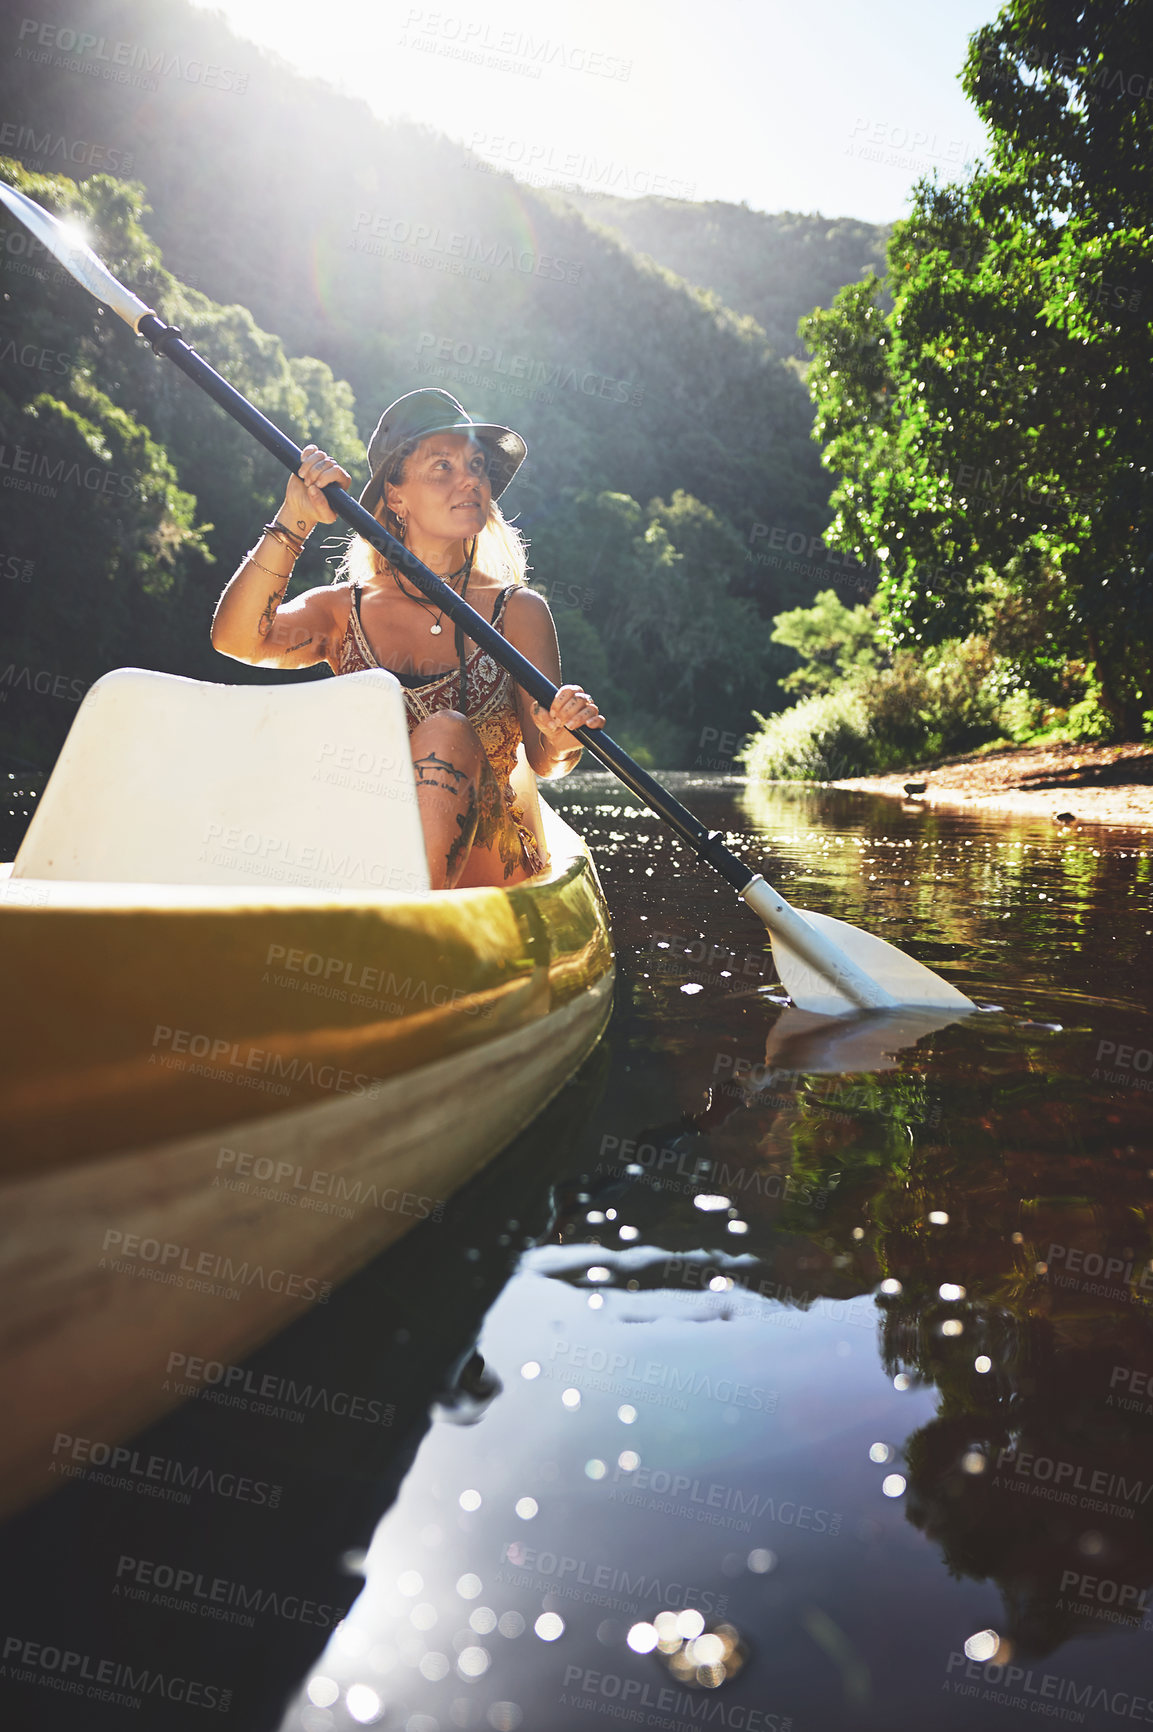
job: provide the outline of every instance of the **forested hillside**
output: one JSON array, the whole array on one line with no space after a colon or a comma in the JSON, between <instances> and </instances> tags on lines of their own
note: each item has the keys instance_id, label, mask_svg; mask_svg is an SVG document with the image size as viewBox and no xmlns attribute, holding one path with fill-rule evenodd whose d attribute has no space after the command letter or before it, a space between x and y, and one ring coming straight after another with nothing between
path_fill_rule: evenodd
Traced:
<instances>
[{"instance_id":1,"label":"forested hillside","mask_svg":"<svg viewBox=\"0 0 1153 1732\"><path fill-rule=\"evenodd\" d=\"M591 221L615 231L629 246L691 282L714 292L726 306L757 320L775 353L806 359L806 348L797 333L798 321L818 306L827 306L842 287L871 271L884 274L887 228L847 218L828 219L816 214L766 213L719 201L700 203L657 197L630 199L569 192L565 197Z\"/></svg>"},{"instance_id":2,"label":"forested hillside","mask_svg":"<svg viewBox=\"0 0 1153 1732\"><path fill-rule=\"evenodd\" d=\"M361 476L359 445L388 400L424 382L447 385L476 415L516 424L531 451L510 503L530 541L534 579L553 599L568 670L599 692L617 736L667 763L692 763L704 730L745 732L751 711L779 705L776 679L795 659L769 640L773 615L812 598L806 570L762 556L771 537L809 546L828 522L828 486L809 436L813 413L800 383L752 318L648 259L566 202L495 175L440 134L376 120L366 106L278 64L181 0L90 0L83 21L96 46L70 55L60 30L13 19L0 30L0 135L12 155L0 172L52 207L86 213L94 242L129 282L182 324L208 358L298 436L324 443ZM71 285L62 285L10 221L2 234L0 430L8 463L104 465L98 494L84 481L38 493L9 476L2 553L30 578L10 585L0 742L10 755L46 762L69 724L71 704L35 691L35 676L49 668L79 691L109 667L132 661L210 678L263 678L213 655L206 625L218 591L283 487L277 466ZM795 247L783 272L804 310L828 295L824 264L808 294L796 280ZM301 575L312 583L328 574L312 554ZM55 359L28 364L29 342Z\"/></svg>"}]
</instances>

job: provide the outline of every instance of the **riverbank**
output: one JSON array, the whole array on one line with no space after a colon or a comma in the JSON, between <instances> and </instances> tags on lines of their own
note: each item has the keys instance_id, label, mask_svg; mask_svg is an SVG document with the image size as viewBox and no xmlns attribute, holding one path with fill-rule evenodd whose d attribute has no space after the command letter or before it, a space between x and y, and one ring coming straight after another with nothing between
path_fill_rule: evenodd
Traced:
<instances>
[{"instance_id":1,"label":"riverbank","mask_svg":"<svg viewBox=\"0 0 1153 1732\"><path fill-rule=\"evenodd\" d=\"M924 804L988 808L1081 824L1104 825L1153 830L1153 749L1145 743L1114 745L1042 745L993 751L881 776L846 779L830 784L840 788L916 799ZM926 783L924 791L911 797L905 793L905 784Z\"/></svg>"}]
</instances>

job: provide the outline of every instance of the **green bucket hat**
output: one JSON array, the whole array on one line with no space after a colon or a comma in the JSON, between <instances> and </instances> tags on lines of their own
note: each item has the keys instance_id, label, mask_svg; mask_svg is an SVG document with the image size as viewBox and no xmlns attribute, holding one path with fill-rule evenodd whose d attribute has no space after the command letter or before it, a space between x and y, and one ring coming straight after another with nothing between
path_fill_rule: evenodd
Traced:
<instances>
[{"instance_id":1,"label":"green bucket hat","mask_svg":"<svg viewBox=\"0 0 1153 1732\"><path fill-rule=\"evenodd\" d=\"M425 388L406 393L385 410L368 444L367 455L371 478L359 499L363 508L374 512L384 493L385 485L399 452L405 445L439 432L469 432L485 449L493 500L499 499L524 459L527 450L523 437L505 426L475 422L451 394L439 388Z\"/></svg>"}]
</instances>

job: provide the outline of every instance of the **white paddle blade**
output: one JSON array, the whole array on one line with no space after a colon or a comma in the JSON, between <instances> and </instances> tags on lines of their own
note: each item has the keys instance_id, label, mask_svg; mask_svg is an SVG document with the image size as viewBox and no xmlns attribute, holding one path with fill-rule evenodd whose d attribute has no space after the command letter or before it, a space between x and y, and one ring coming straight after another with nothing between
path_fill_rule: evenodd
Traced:
<instances>
[{"instance_id":1,"label":"white paddle blade","mask_svg":"<svg viewBox=\"0 0 1153 1732\"><path fill-rule=\"evenodd\" d=\"M903 1006L972 1010L976 1008L964 994L893 946L833 917L796 910L758 874L738 893L763 920L770 932L775 960L781 980L799 1008L835 1017L861 1010L890 1010Z\"/></svg>"},{"instance_id":2,"label":"white paddle blade","mask_svg":"<svg viewBox=\"0 0 1153 1732\"><path fill-rule=\"evenodd\" d=\"M92 251L77 230L62 222L34 201L7 183L0 182L0 200L33 234L70 274L99 301L110 307L136 331L140 320L152 310L122 285Z\"/></svg>"},{"instance_id":3,"label":"white paddle blade","mask_svg":"<svg viewBox=\"0 0 1153 1732\"><path fill-rule=\"evenodd\" d=\"M975 1005L962 992L896 947L839 919L806 910L802 919L888 995L890 1006L949 1010L955 1014L976 1009ZM777 931L770 931L774 961L783 984L797 1007L830 1016L858 1013L861 1008L828 974L817 970L810 961L801 957Z\"/></svg>"}]
</instances>

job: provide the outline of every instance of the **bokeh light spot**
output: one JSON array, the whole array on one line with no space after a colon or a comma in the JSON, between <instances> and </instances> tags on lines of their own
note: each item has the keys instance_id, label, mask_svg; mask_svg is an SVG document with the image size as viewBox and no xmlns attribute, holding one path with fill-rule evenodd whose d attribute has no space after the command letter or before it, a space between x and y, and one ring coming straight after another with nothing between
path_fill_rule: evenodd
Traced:
<instances>
[{"instance_id":1,"label":"bokeh light spot","mask_svg":"<svg viewBox=\"0 0 1153 1732\"><path fill-rule=\"evenodd\" d=\"M629 1629L626 1639L628 1647L638 1654L646 1654L652 1652L659 1640L658 1633L653 1624L646 1622L639 1622Z\"/></svg>"},{"instance_id":2,"label":"bokeh light spot","mask_svg":"<svg viewBox=\"0 0 1153 1732\"><path fill-rule=\"evenodd\" d=\"M309 1680L306 1693L310 1702L321 1707L330 1706L338 1700L340 1693L339 1685L334 1679L322 1674L316 1674Z\"/></svg>"},{"instance_id":3,"label":"bokeh light spot","mask_svg":"<svg viewBox=\"0 0 1153 1732\"><path fill-rule=\"evenodd\" d=\"M990 1661L1000 1646L1000 1639L997 1633L990 1628L970 1635L964 1644L965 1655L971 1660L982 1662Z\"/></svg>"}]
</instances>

